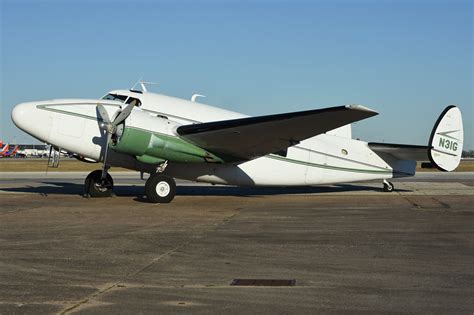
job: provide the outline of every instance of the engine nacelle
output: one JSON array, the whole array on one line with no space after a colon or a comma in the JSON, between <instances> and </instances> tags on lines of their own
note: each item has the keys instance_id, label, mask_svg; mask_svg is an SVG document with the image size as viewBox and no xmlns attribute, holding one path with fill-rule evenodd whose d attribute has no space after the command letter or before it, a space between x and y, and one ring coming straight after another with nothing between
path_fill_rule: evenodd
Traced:
<instances>
[{"instance_id":1,"label":"engine nacelle","mask_svg":"<svg viewBox=\"0 0 474 315\"><path fill-rule=\"evenodd\" d=\"M223 162L220 158L205 150L190 143L176 135L175 130L180 125L162 116L154 116L146 112L138 110L134 110L122 126L118 128L118 135L111 147L116 151L136 156L138 161L150 164L159 164L167 160L171 162L195 163L206 162L215 162L219 163Z\"/></svg>"}]
</instances>

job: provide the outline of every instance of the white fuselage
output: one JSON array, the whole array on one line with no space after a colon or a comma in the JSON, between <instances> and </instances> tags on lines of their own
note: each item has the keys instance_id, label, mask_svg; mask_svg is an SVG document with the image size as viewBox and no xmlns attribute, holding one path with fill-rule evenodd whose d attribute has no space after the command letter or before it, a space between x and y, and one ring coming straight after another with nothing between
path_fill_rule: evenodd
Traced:
<instances>
[{"instance_id":1,"label":"white fuselage","mask_svg":"<svg viewBox=\"0 0 474 315\"><path fill-rule=\"evenodd\" d=\"M209 183L250 186L255 185L290 186L313 185L390 178L394 176L393 163L383 159L369 148L368 143L350 138L350 125L337 130L310 138L288 149L286 156L272 154L243 163L222 164L212 163L170 163L165 172L173 177ZM12 113L12 118L17 126L33 136L58 148L99 161L103 153L105 138L97 120L96 106L99 100L70 99L18 104ZM177 125L234 119L248 116L234 112L190 101L152 93L138 93L120 90L112 93L138 98L143 105L133 111L142 111L154 116L165 116L171 123L167 133L173 136L177 136L173 127ZM131 156L115 152L107 162L113 166L120 166L140 171L153 172L156 166L138 162ZM126 125L139 127L153 132L155 127L148 119L139 119L141 115L132 115L126 120ZM110 100L100 100L112 118L119 108L122 102ZM397 176L407 176L414 175L414 163L397 166Z\"/></svg>"}]
</instances>

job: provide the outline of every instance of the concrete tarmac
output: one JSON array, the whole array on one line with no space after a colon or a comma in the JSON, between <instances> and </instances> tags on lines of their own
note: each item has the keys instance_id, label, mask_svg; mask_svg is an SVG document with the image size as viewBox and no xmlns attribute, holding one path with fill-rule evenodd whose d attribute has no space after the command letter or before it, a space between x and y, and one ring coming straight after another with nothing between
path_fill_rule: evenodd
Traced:
<instances>
[{"instance_id":1,"label":"concrete tarmac","mask_svg":"<svg viewBox=\"0 0 474 315\"><path fill-rule=\"evenodd\" d=\"M474 313L474 173L430 175L394 180L396 192L383 193L380 182L336 185L313 188L242 188L204 185L180 181L177 196L171 204L149 204L143 196L143 183L135 174L122 173L114 175L117 197L100 199L81 198L83 174L58 174L45 177L39 174L16 175L0 173L0 314L47 313L243 313L388 312L433 313ZM257 286L231 286L234 279L296 280L292 286Z\"/></svg>"}]
</instances>

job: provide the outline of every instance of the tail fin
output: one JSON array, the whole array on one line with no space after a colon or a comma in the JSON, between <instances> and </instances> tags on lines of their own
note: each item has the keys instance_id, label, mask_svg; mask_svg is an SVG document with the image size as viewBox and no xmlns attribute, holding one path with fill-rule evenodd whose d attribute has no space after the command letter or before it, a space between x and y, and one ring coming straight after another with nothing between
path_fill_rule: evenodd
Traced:
<instances>
[{"instance_id":1,"label":"tail fin","mask_svg":"<svg viewBox=\"0 0 474 315\"><path fill-rule=\"evenodd\" d=\"M9 154L13 156L14 155L18 152L19 148L19 145L16 145L13 150L13 151Z\"/></svg>"},{"instance_id":2,"label":"tail fin","mask_svg":"<svg viewBox=\"0 0 474 315\"><path fill-rule=\"evenodd\" d=\"M4 154L4 153L8 152L9 148L9 144L6 144L2 151L1 150L0 154Z\"/></svg>"},{"instance_id":3,"label":"tail fin","mask_svg":"<svg viewBox=\"0 0 474 315\"><path fill-rule=\"evenodd\" d=\"M450 104L442 113L438 119L433 129L430 137L429 146L430 148L428 153L430 161L442 171L453 171L459 165L463 148L463 129L462 114L458 107Z\"/></svg>"}]
</instances>

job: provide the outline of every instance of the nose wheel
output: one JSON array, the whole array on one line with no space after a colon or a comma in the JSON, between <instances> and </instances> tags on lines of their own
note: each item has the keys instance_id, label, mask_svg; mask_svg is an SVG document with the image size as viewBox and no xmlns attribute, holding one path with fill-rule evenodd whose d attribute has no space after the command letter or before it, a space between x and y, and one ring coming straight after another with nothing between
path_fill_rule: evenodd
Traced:
<instances>
[{"instance_id":1,"label":"nose wheel","mask_svg":"<svg viewBox=\"0 0 474 315\"><path fill-rule=\"evenodd\" d=\"M390 182L386 180L384 180L383 183L383 190L386 192L392 192L394 189L394 185Z\"/></svg>"},{"instance_id":2,"label":"nose wheel","mask_svg":"<svg viewBox=\"0 0 474 315\"><path fill-rule=\"evenodd\" d=\"M85 196L89 197L109 197L113 195L113 180L110 174L107 171L105 180L102 180L102 170L95 170L86 177L84 186L85 188Z\"/></svg>"},{"instance_id":3,"label":"nose wheel","mask_svg":"<svg viewBox=\"0 0 474 315\"><path fill-rule=\"evenodd\" d=\"M154 203L168 203L172 201L175 195L176 191L176 184L173 178L163 174L159 173L155 173L150 176L146 182L145 186L145 190L146 196L149 202Z\"/></svg>"}]
</instances>

